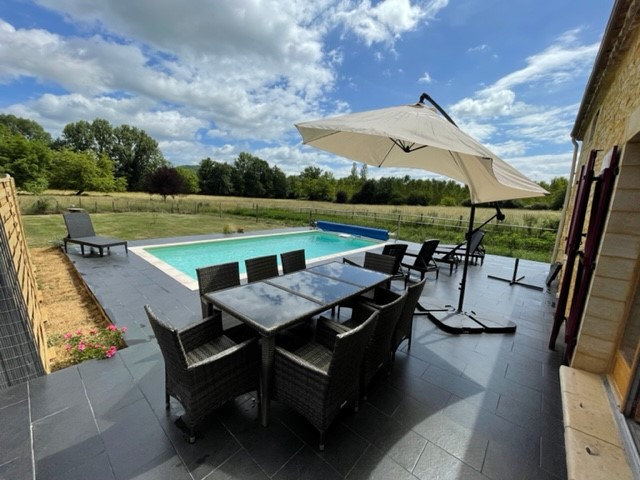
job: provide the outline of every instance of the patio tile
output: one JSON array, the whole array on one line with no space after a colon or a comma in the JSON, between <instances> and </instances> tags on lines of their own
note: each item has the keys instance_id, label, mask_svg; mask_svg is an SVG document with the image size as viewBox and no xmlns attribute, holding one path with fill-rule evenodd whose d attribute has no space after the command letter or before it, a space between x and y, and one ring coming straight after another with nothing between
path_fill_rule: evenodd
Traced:
<instances>
[{"instance_id":1,"label":"patio tile","mask_svg":"<svg viewBox=\"0 0 640 480\"><path fill-rule=\"evenodd\" d=\"M78 405L86 402L84 387L77 367L70 367L45 376L40 377L29 383L29 390L32 421L35 421L53 413L60 411L74 405Z\"/></svg>"},{"instance_id":2,"label":"patio tile","mask_svg":"<svg viewBox=\"0 0 640 480\"><path fill-rule=\"evenodd\" d=\"M131 479L142 480L156 480L160 479L183 480L191 480L192 478L179 457L173 451L166 451L131 472L119 473L116 469L116 480L127 480Z\"/></svg>"},{"instance_id":3,"label":"patio tile","mask_svg":"<svg viewBox=\"0 0 640 480\"><path fill-rule=\"evenodd\" d=\"M7 470L9 467L8 463L16 463L10 467L13 469L19 468L21 458L31 458L31 450L30 446L31 436L29 418L29 404L27 400L22 401L8 405L0 409L0 413L2 420L2 428L0 428L0 466L7 464ZM28 462L29 472L32 470L30 461Z\"/></svg>"},{"instance_id":4,"label":"patio tile","mask_svg":"<svg viewBox=\"0 0 640 480\"><path fill-rule=\"evenodd\" d=\"M190 473L196 479L201 479L205 477L211 472L223 465L236 455L243 448L224 426L217 417L211 418L202 428L194 444L189 444L186 436L175 423L175 416L169 417L165 415L160 421L161 426Z\"/></svg>"},{"instance_id":5,"label":"patio tile","mask_svg":"<svg viewBox=\"0 0 640 480\"><path fill-rule=\"evenodd\" d=\"M21 456L13 458L5 462L0 462L0 478L5 479L29 479L34 478L33 468L30 454L26 454Z\"/></svg>"},{"instance_id":6,"label":"patio tile","mask_svg":"<svg viewBox=\"0 0 640 480\"><path fill-rule=\"evenodd\" d=\"M157 459L164 455L174 455L174 449L159 424L146 401L141 399L114 412L98 420L102 438L117 478L124 478L138 471L141 465L153 464L153 466L161 464L165 461L157 463Z\"/></svg>"},{"instance_id":7,"label":"patio tile","mask_svg":"<svg viewBox=\"0 0 640 480\"><path fill-rule=\"evenodd\" d=\"M368 441L348 426L348 422L356 415L347 407L341 412L327 431L325 437L325 451L319 451L319 435L317 430L302 416L277 402L272 402L272 418L282 423L320 457L333 467L337 472L344 476L350 471L369 445Z\"/></svg>"},{"instance_id":8,"label":"patio tile","mask_svg":"<svg viewBox=\"0 0 640 480\"><path fill-rule=\"evenodd\" d=\"M432 366L423 374L422 378L448 391L461 398L469 399L480 405L491 412L495 411L498 404L499 395L491 390L487 390L481 385L470 379L464 377L454 376L436 366Z\"/></svg>"},{"instance_id":9,"label":"patio tile","mask_svg":"<svg viewBox=\"0 0 640 480\"><path fill-rule=\"evenodd\" d=\"M533 452L529 449L525 448L516 448L512 445L490 441L482 473L492 479L497 480L539 480L552 479L557 480L558 477L540 468L540 460L537 452Z\"/></svg>"},{"instance_id":10,"label":"patio tile","mask_svg":"<svg viewBox=\"0 0 640 480\"><path fill-rule=\"evenodd\" d=\"M312 480L326 480L339 479L344 478L327 463L320 458L309 446L303 448L294 455L272 478L275 480L299 479Z\"/></svg>"},{"instance_id":11,"label":"patio tile","mask_svg":"<svg viewBox=\"0 0 640 480\"><path fill-rule=\"evenodd\" d=\"M459 424L454 420L450 418L443 412L438 413L428 417L413 426L412 429L434 444L471 466L479 470L482 466L488 442L487 438L485 438L472 429Z\"/></svg>"},{"instance_id":12,"label":"patio tile","mask_svg":"<svg viewBox=\"0 0 640 480\"><path fill-rule=\"evenodd\" d=\"M251 457L246 450L240 450L226 462L211 473L206 480L266 480L269 478L259 467Z\"/></svg>"},{"instance_id":13,"label":"patio tile","mask_svg":"<svg viewBox=\"0 0 640 480\"><path fill-rule=\"evenodd\" d=\"M116 480L110 463L106 453L101 453L84 461L80 460L76 461L75 465L69 471L55 472L51 473L51 476L47 477L48 480L67 480L71 479L78 480ZM24 478L22 477L6 477L9 478Z\"/></svg>"},{"instance_id":14,"label":"patio tile","mask_svg":"<svg viewBox=\"0 0 640 480\"><path fill-rule=\"evenodd\" d=\"M414 475L421 479L428 480L434 479L443 480L488 480L479 471L475 470L457 458L432 443L428 443L413 472Z\"/></svg>"},{"instance_id":15,"label":"patio tile","mask_svg":"<svg viewBox=\"0 0 640 480\"><path fill-rule=\"evenodd\" d=\"M33 423L33 443L36 477L44 478L74 469L81 462L89 461L105 451L105 446L97 428L88 404L85 399L85 403L73 405L45 417Z\"/></svg>"},{"instance_id":16,"label":"patio tile","mask_svg":"<svg viewBox=\"0 0 640 480\"><path fill-rule=\"evenodd\" d=\"M273 476L285 462L289 460L297 451L301 449L304 443L279 421L272 421L267 428L263 427L258 420L257 403L248 410L244 411L234 406L226 406L221 408L218 415L222 422L268 476Z\"/></svg>"},{"instance_id":17,"label":"patio tile","mask_svg":"<svg viewBox=\"0 0 640 480\"><path fill-rule=\"evenodd\" d=\"M362 479L379 480L387 480L391 479L398 480L415 480L417 477L402 467L378 448L371 446L363 455L353 469L345 478L356 480Z\"/></svg>"},{"instance_id":18,"label":"patio tile","mask_svg":"<svg viewBox=\"0 0 640 480\"><path fill-rule=\"evenodd\" d=\"M383 451L401 466L410 471L415 465L426 443L426 439L422 437L407 427L402 425L396 420L390 418L366 403L359 413L348 419L347 425L377 447Z\"/></svg>"},{"instance_id":19,"label":"patio tile","mask_svg":"<svg viewBox=\"0 0 640 480\"><path fill-rule=\"evenodd\" d=\"M0 390L0 410L7 406L18 403L24 401L28 399L28 383L24 383L19 385L13 386L3 390Z\"/></svg>"},{"instance_id":20,"label":"patio tile","mask_svg":"<svg viewBox=\"0 0 640 480\"><path fill-rule=\"evenodd\" d=\"M424 316L415 316L411 351L403 343L389 377L382 375L372 383L357 415L345 408L327 432L325 452L317 451L318 434L308 421L277 402L272 402L272 420L268 429L260 426L253 395L244 395L220 408L203 428L196 443L190 446L175 423L184 410L174 398L168 415L164 407L164 369L162 357L142 307L150 303L180 325L200 319L200 306L196 292L187 289L134 255L116 255L106 259L84 258L71 252L70 256L113 322L129 329L125 337L129 346L110 360L86 362L0 393L0 478L32 478L27 400L31 402L36 466L40 472L56 469L54 478L130 479L135 478L251 479L280 478L394 478L468 478L475 479L566 478L563 428L558 369L562 359L561 345L556 353L546 348L553 317L553 295L486 280L487 273L502 275L512 270L513 260L488 255L484 266L470 268L465 310L475 310L484 315L510 317L519 325L513 335L450 335L440 330ZM449 276L445 271L437 281L429 277L421 303L457 304L461 268ZM545 278L537 273L543 265L521 260L522 271L532 283Z\"/></svg>"}]
</instances>

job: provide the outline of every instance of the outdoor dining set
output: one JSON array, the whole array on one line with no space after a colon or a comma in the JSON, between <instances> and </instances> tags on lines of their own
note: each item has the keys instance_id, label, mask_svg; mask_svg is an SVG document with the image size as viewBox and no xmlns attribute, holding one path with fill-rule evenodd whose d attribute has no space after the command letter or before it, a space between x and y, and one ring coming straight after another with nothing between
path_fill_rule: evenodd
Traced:
<instances>
[{"instance_id":1,"label":"outdoor dining set","mask_svg":"<svg viewBox=\"0 0 640 480\"><path fill-rule=\"evenodd\" d=\"M245 393L258 391L260 423L268 427L271 400L281 402L305 417L320 433L319 449L324 450L324 433L344 406L352 405L357 412L361 397L376 374L390 371L399 345L407 339L410 347L413 315L426 281L424 277L405 282L405 288L392 286L392 281L410 273L401 265L406 254L406 245L388 244L384 253L366 252L362 267L346 259L307 267L304 250L281 253L282 275L275 254L246 260L246 283L242 283L238 261L197 268L203 320L180 330L155 314L148 304L145 309L164 359L165 369L165 406L169 409L171 396L177 399L185 410L182 420L188 431L189 442L193 443L204 420L215 410L227 402Z\"/></svg>"}]
</instances>

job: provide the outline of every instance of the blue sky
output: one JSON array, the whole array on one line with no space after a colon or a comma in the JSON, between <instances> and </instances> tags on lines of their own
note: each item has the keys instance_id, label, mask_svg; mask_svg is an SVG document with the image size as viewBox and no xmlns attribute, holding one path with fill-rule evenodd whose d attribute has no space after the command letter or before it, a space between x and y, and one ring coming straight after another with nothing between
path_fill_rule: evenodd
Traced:
<instances>
[{"instance_id":1,"label":"blue sky","mask_svg":"<svg viewBox=\"0 0 640 480\"><path fill-rule=\"evenodd\" d=\"M294 123L340 114L416 102L425 91L449 113L460 127L535 181L568 175L572 157L571 130L613 3L605 0L391 0L381 1L317 0L226 0L4 0L0 15L0 111L35 120L57 138L66 123L104 117L114 125L127 124L141 128L157 140L165 157L175 165L199 163L203 158L232 162L242 150L250 152L291 175L312 164L341 177L350 174L351 162L302 145ZM370 177L400 175L425 176L419 170L368 169Z\"/></svg>"}]
</instances>

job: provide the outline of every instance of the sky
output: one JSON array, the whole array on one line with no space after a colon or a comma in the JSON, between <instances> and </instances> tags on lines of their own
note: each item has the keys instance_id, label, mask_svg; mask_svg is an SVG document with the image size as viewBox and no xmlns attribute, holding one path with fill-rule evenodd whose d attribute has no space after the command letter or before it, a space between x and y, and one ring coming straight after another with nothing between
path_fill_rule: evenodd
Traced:
<instances>
[{"instance_id":1,"label":"sky","mask_svg":"<svg viewBox=\"0 0 640 480\"><path fill-rule=\"evenodd\" d=\"M573 150L570 135L614 0L366 0L3 0L0 10L0 112L36 121L57 138L67 123L104 117L114 126L126 124L140 128L158 141L161 152L174 165L197 165L204 158L230 163L242 152L249 152L292 176L309 166L319 167L339 178L350 174L353 162L303 145L294 124L346 113L416 103L424 91L446 110L459 127L536 182L569 176ZM369 178L410 175L418 179L429 175L425 171L368 168Z\"/></svg>"}]
</instances>

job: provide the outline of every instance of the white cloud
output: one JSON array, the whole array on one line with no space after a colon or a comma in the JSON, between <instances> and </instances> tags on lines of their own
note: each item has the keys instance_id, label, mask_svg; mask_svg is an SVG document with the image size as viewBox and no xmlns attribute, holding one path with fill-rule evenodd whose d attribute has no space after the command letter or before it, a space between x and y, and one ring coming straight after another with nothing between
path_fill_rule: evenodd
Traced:
<instances>
[{"instance_id":1,"label":"white cloud","mask_svg":"<svg viewBox=\"0 0 640 480\"><path fill-rule=\"evenodd\" d=\"M418 80L419 83L423 83L428 84L432 82L432 79L428 72L424 72L424 73Z\"/></svg>"},{"instance_id":2,"label":"white cloud","mask_svg":"<svg viewBox=\"0 0 640 480\"><path fill-rule=\"evenodd\" d=\"M477 46L469 48L466 53L472 53L481 52L485 52L490 50L490 47L486 44L482 44Z\"/></svg>"},{"instance_id":3,"label":"white cloud","mask_svg":"<svg viewBox=\"0 0 640 480\"><path fill-rule=\"evenodd\" d=\"M373 5L370 0L356 2L344 2L336 12L335 17L364 42L368 46L378 43L392 45L402 34L416 29L421 22L431 20L444 8L448 5L448 0L434 0L413 3L409 0L383 0Z\"/></svg>"},{"instance_id":4,"label":"white cloud","mask_svg":"<svg viewBox=\"0 0 640 480\"><path fill-rule=\"evenodd\" d=\"M528 162L532 157L525 156L529 150L541 145L570 145L570 133L578 107L577 103L549 105L544 105L555 91L561 92L565 89L575 88L574 80L585 76L589 70L599 47L598 43L582 45L577 42L579 30L571 30L561 35L554 44L539 53L529 56L524 67L502 77L492 84L457 102L449 108L455 119L459 117L462 128L483 142L499 156L506 159L516 155L515 161L523 165L513 165L532 178L547 179L568 173L569 165L560 167L558 157L564 161L566 156L534 157L540 163L533 166ZM479 51L485 48L476 47Z\"/></svg>"}]
</instances>

